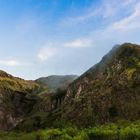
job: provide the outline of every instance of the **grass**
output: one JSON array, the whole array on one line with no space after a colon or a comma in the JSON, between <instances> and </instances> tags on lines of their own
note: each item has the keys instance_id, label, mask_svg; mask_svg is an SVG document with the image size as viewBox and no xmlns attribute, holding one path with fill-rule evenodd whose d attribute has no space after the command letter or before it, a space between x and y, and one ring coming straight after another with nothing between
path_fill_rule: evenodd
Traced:
<instances>
[{"instance_id":1,"label":"grass","mask_svg":"<svg viewBox=\"0 0 140 140\"><path fill-rule=\"evenodd\" d=\"M71 127L61 128L63 129L58 128L48 129L35 131L30 133L16 132L0 132L0 140L139 140L140 138L140 121L136 121L138 122L129 123L127 122L123 122L116 124L108 124L100 126L93 127L89 128L79 129L78 128L73 126Z\"/></svg>"}]
</instances>

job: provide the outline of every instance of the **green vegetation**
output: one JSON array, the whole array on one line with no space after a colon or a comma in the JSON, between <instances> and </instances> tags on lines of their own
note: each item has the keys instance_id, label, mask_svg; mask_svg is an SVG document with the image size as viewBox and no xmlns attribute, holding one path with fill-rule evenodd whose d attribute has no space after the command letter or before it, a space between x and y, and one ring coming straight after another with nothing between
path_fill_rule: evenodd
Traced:
<instances>
[{"instance_id":1,"label":"green vegetation","mask_svg":"<svg viewBox=\"0 0 140 140\"><path fill-rule=\"evenodd\" d=\"M39 85L31 81L27 81L22 79L10 76L4 77L5 76L1 77L0 78L0 88L6 90L6 89L12 91L26 92L28 93L37 92L39 88Z\"/></svg>"},{"instance_id":2,"label":"green vegetation","mask_svg":"<svg viewBox=\"0 0 140 140\"><path fill-rule=\"evenodd\" d=\"M121 126L120 123L116 124L110 124L99 126L88 128L83 129L79 129L76 127L68 127L60 129L61 128L53 129L39 130L35 132L30 133L16 132L0 132L0 140L139 140L140 138L140 121L138 122L139 121L131 123L125 122L121 122Z\"/></svg>"}]
</instances>

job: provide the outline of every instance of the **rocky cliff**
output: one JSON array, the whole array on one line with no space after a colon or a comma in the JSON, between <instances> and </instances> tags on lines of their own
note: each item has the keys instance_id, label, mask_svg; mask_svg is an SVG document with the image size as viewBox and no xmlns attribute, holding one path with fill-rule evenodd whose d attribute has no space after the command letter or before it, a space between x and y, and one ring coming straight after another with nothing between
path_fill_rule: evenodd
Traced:
<instances>
[{"instance_id":1,"label":"rocky cliff","mask_svg":"<svg viewBox=\"0 0 140 140\"><path fill-rule=\"evenodd\" d=\"M126 43L122 45L114 47L108 54L104 56L100 62L91 68L81 76L69 86L67 92L64 102L64 112L63 116L68 120L79 125L83 126L87 126L100 123L114 122L120 119L131 120L135 120L140 118L140 60L140 46L134 44Z\"/></svg>"},{"instance_id":2,"label":"rocky cliff","mask_svg":"<svg viewBox=\"0 0 140 140\"><path fill-rule=\"evenodd\" d=\"M39 85L31 81L26 81L22 79L15 77L3 71L0 71L0 129L3 130L9 130L13 128L22 120L23 116L27 115L29 111L33 109L32 108L36 101L36 97L34 95L38 90L39 89Z\"/></svg>"}]
</instances>

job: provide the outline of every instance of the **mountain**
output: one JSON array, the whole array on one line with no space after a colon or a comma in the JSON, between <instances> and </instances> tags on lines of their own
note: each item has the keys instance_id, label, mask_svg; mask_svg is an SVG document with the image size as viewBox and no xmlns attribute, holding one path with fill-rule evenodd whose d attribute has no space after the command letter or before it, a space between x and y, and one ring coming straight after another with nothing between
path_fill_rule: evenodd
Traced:
<instances>
[{"instance_id":1,"label":"mountain","mask_svg":"<svg viewBox=\"0 0 140 140\"><path fill-rule=\"evenodd\" d=\"M40 78L34 81L43 86L46 86L48 90L48 91L52 92L56 92L57 89L66 89L70 83L74 81L78 76L74 75L51 75L53 76L44 77Z\"/></svg>"},{"instance_id":2,"label":"mountain","mask_svg":"<svg viewBox=\"0 0 140 140\"><path fill-rule=\"evenodd\" d=\"M27 81L20 78L15 77L1 70L0 71L0 130L9 130L13 128L22 120L23 116L27 115L29 111L33 109L32 108L36 101L36 96L35 98L34 94L39 91L40 86L32 81Z\"/></svg>"},{"instance_id":3,"label":"mountain","mask_svg":"<svg viewBox=\"0 0 140 140\"><path fill-rule=\"evenodd\" d=\"M14 77L6 73L7 72L0 71L0 129L7 130L11 129L15 129L25 131L30 131L48 127L49 128L55 127L59 128L64 126L75 125L79 127L85 127L94 126L100 124L105 124L111 122L117 122L123 120L134 121L139 120L140 116L140 50L140 46L135 44L126 43L124 44L115 46L108 54L103 57L101 61L92 67L87 71L67 86L64 85L67 84L67 80L63 76L62 84L59 76L53 76L48 78L44 78L40 80L32 81L26 81L22 79ZM44 94L35 94L42 92L42 86L47 87L49 90ZM49 82L52 89L57 91L53 94L51 94L48 84ZM68 88L61 89L62 85ZM59 90L55 89L59 88Z\"/></svg>"},{"instance_id":4,"label":"mountain","mask_svg":"<svg viewBox=\"0 0 140 140\"><path fill-rule=\"evenodd\" d=\"M66 91L62 90L57 91L55 94L42 94L39 101L34 105L33 109L30 114L25 117L23 121L19 124L18 129L23 130L27 130L29 131L40 128L53 127L60 127L68 125L72 123L73 124L80 127L85 127L94 126L98 124L105 124L109 122L117 122L121 120L130 120L128 121L138 120L140 117L140 55L140 46L134 44L126 43L124 44L115 46L108 54L103 57L101 61L92 67L86 72L78 78L73 81L68 87Z\"/></svg>"},{"instance_id":5,"label":"mountain","mask_svg":"<svg viewBox=\"0 0 140 140\"><path fill-rule=\"evenodd\" d=\"M126 43L124 44L115 46L108 54L104 56L100 62L91 68L72 83L69 86L64 100L63 107L63 112L62 116L66 120L81 126L88 126L98 124L103 124L109 122L115 122L122 119L129 120L136 120L140 118L140 46L134 44Z\"/></svg>"}]
</instances>

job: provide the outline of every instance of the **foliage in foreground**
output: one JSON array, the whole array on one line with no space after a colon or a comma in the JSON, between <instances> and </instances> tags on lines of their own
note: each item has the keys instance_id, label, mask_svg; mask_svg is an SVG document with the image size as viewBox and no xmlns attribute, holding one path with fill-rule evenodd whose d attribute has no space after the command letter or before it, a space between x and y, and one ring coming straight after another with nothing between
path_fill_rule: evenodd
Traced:
<instances>
[{"instance_id":1,"label":"foliage in foreground","mask_svg":"<svg viewBox=\"0 0 140 140\"><path fill-rule=\"evenodd\" d=\"M86 129L79 129L75 127L71 127L60 129L59 128L55 129L38 130L38 131L30 133L16 132L0 132L0 140L140 140L140 122L137 122L133 123L119 123L122 125L116 124L111 124L100 126L98 126Z\"/></svg>"}]
</instances>

